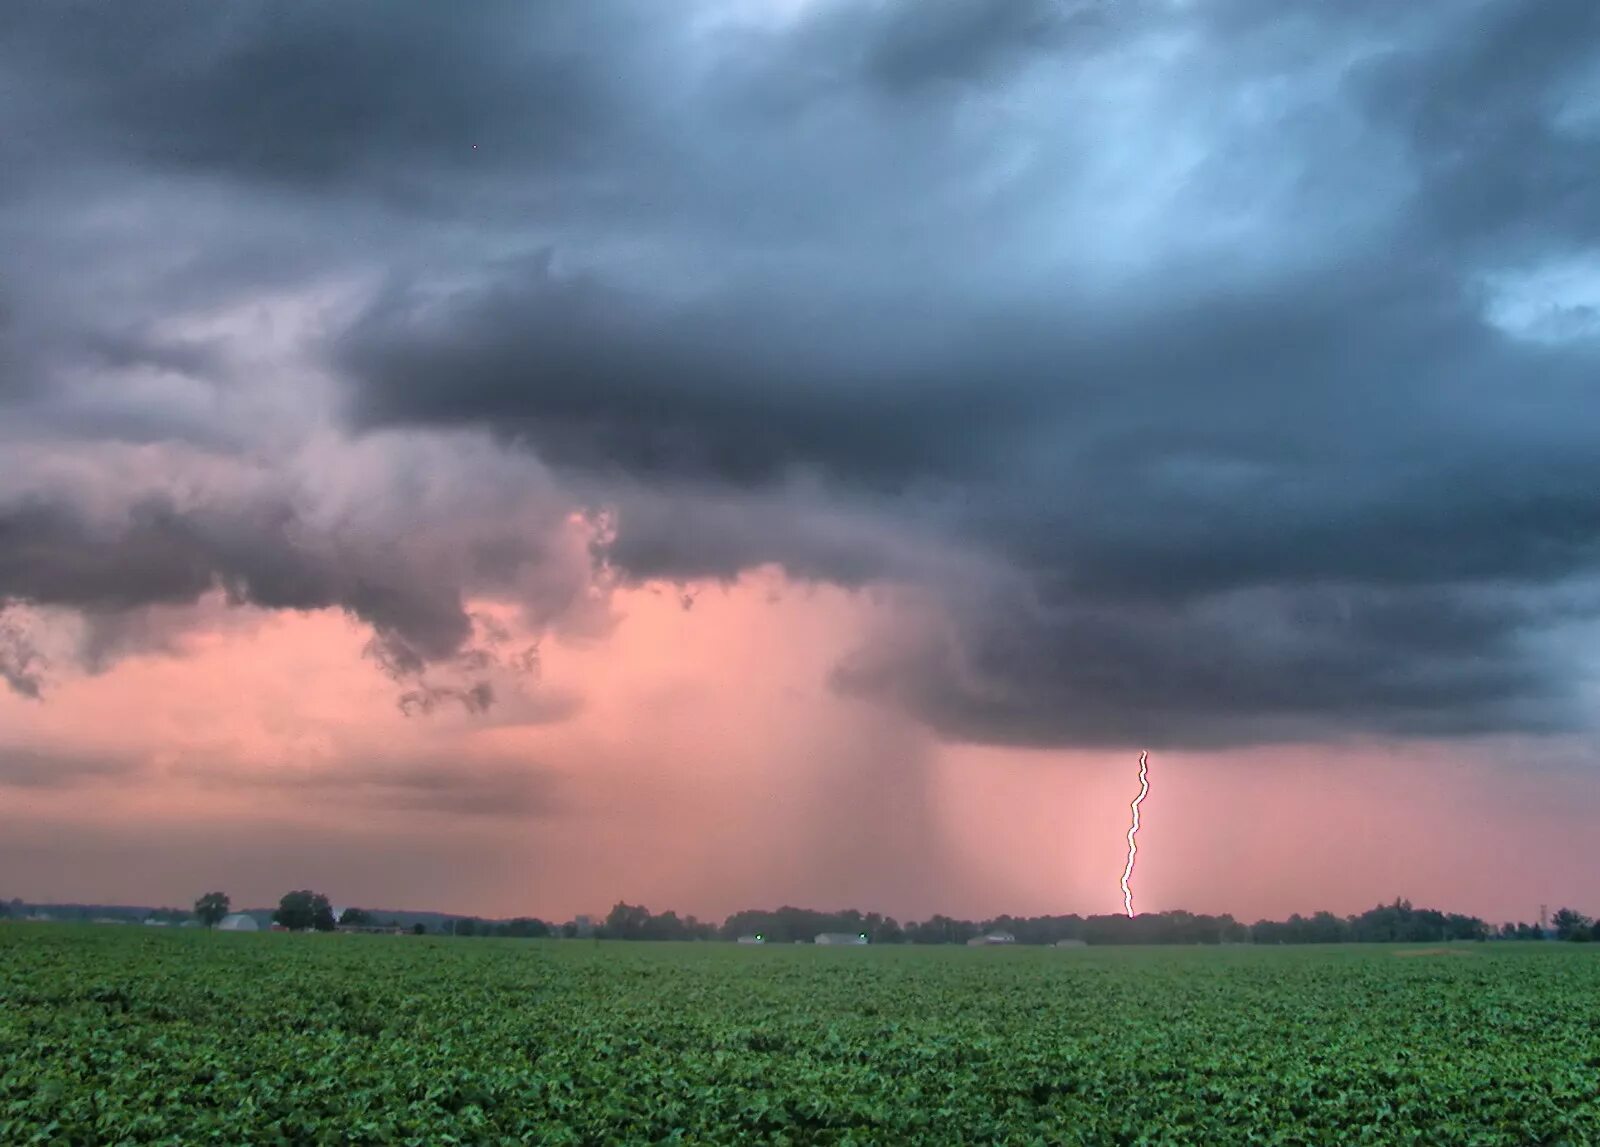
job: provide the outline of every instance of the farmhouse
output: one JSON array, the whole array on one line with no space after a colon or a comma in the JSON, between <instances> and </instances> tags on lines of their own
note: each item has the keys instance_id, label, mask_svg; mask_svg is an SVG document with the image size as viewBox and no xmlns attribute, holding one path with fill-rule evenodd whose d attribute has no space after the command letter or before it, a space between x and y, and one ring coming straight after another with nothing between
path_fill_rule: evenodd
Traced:
<instances>
[{"instance_id":1,"label":"farmhouse","mask_svg":"<svg viewBox=\"0 0 1600 1147\"><path fill-rule=\"evenodd\" d=\"M814 942L818 945L834 945L838 946L853 945L866 945L869 941L864 933L851 934L843 933L823 933L817 935Z\"/></svg>"},{"instance_id":2,"label":"farmhouse","mask_svg":"<svg viewBox=\"0 0 1600 1147\"><path fill-rule=\"evenodd\" d=\"M968 946L985 946L1010 945L1015 943L1015 936L1008 931L996 930L973 938L967 941Z\"/></svg>"}]
</instances>

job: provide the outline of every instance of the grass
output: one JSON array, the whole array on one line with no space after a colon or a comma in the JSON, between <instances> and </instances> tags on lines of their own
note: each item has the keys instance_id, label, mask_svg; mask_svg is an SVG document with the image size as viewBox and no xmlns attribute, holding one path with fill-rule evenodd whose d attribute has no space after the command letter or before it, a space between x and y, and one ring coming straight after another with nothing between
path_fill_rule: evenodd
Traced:
<instances>
[{"instance_id":1,"label":"grass","mask_svg":"<svg viewBox=\"0 0 1600 1147\"><path fill-rule=\"evenodd\" d=\"M1600 947L1556 944L1144 949L814 948L264 934L0 924L0 1143L625 1143L638 1142L1437 1143L1600 1144Z\"/></svg>"}]
</instances>

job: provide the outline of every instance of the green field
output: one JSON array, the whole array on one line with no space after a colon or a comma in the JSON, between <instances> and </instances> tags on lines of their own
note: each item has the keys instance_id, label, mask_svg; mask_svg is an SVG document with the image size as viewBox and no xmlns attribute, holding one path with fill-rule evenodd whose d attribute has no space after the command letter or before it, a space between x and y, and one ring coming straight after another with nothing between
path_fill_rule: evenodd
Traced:
<instances>
[{"instance_id":1,"label":"green field","mask_svg":"<svg viewBox=\"0 0 1600 1147\"><path fill-rule=\"evenodd\" d=\"M786 948L206 932L0 924L0 1143L612 1143L660 1141L1145 1143L1600 1143L1600 945L1482 944L1404 957L1398 947L1167 949Z\"/></svg>"}]
</instances>

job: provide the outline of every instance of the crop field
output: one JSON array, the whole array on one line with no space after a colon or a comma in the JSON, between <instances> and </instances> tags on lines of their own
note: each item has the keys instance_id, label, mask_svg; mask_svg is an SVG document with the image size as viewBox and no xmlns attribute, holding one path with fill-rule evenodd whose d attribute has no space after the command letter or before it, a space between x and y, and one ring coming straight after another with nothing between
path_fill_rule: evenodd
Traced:
<instances>
[{"instance_id":1,"label":"crop field","mask_svg":"<svg viewBox=\"0 0 1600 1147\"><path fill-rule=\"evenodd\" d=\"M753 947L244 933L0 924L0 1143L626 1143L651 1141L837 1143L1600 1143L1600 945L1484 944L1447 948L1010 949Z\"/></svg>"}]
</instances>

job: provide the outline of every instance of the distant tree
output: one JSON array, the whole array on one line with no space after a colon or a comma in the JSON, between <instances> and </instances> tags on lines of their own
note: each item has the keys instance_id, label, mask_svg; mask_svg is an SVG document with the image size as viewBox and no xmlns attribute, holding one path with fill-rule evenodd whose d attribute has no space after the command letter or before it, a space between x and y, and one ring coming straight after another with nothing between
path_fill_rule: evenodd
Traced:
<instances>
[{"instance_id":1,"label":"distant tree","mask_svg":"<svg viewBox=\"0 0 1600 1147\"><path fill-rule=\"evenodd\" d=\"M336 926L331 904L325 895L307 890L298 890L285 894L280 900L280 904L273 914L273 921L292 931L333 931Z\"/></svg>"},{"instance_id":2,"label":"distant tree","mask_svg":"<svg viewBox=\"0 0 1600 1147\"><path fill-rule=\"evenodd\" d=\"M358 907L350 907L345 910L340 917L338 923L342 925L357 926L371 926L375 921L369 912Z\"/></svg>"},{"instance_id":3,"label":"distant tree","mask_svg":"<svg viewBox=\"0 0 1600 1147\"><path fill-rule=\"evenodd\" d=\"M642 906L632 906L619 901L609 913L602 928L602 935L608 939L634 940L647 938L647 928L651 918L649 910Z\"/></svg>"},{"instance_id":4,"label":"distant tree","mask_svg":"<svg viewBox=\"0 0 1600 1147\"><path fill-rule=\"evenodd\" d=\"M452 922L450 930L453 935L467 937L473 936L479 932L478 920L472 918L461 918Z\"/></svg>"},{"instance_id":5,"label":"distant tree","mask_svg":"<svg viewBox=\"0 0 1600 1147\"><path fill-rule=\"evenodd\" d=\"M560 929L562 937L566 939L573 939L578 937L579 928L575 921L569 921L562 924Z\"/></svg>"},{"instance_id":6,"label":"distant tree","mask_svg":"<svg viewBox=\"0 0 1600 1147\"><path fill-rule=\"evenodd\" d=\"M685 917L684 921L685 939L696 940L709 940L715 937L717 930L716 926L707 922L701 922L692 914Z\"/></svg>"},{"instance_id":7,"label":"distant tree","mask_svg":"<svg viewBox=\"0 0 1600 1147\"><path fill-rule=\"evenodd\" d=\"M1591 919L1573 909L1564 907L1554 914L1552 921L1558 939L1565 940L1588 941L1591 937Z\"/></svg>"},{"instance_id":8,"label":"distant tree","mask_svg":"<svg viewBox=\"0 0 1600 1147\"><path fill-rule=\"evenodd\" d=\"M544 938L551 935L551 925L540 919L536 918L518 917L507 922L505 926L505 935L515 938Z\"/></svg>"},{"instance_id":9,"label":"distant tree","mask_svg":"<svg viewBox=\"0 0 1600 1147\"><path fill-rule=\"evenodd\" d=\"M425 935L427 932L427 927L425 923L419 921L413 924L411 931L415 935Z\"/></svg>"},{"instance_id":10,"label":"distant tree","mask_svg":"<svg viewBox=\"0 0 1600 1147\"><path fill-rule=\"evenodd\" d=\"M193 915L208 928L213 928L230 913L231 900L224 892L208 892L194 902Z\"/></svg>"}]
</instances>

